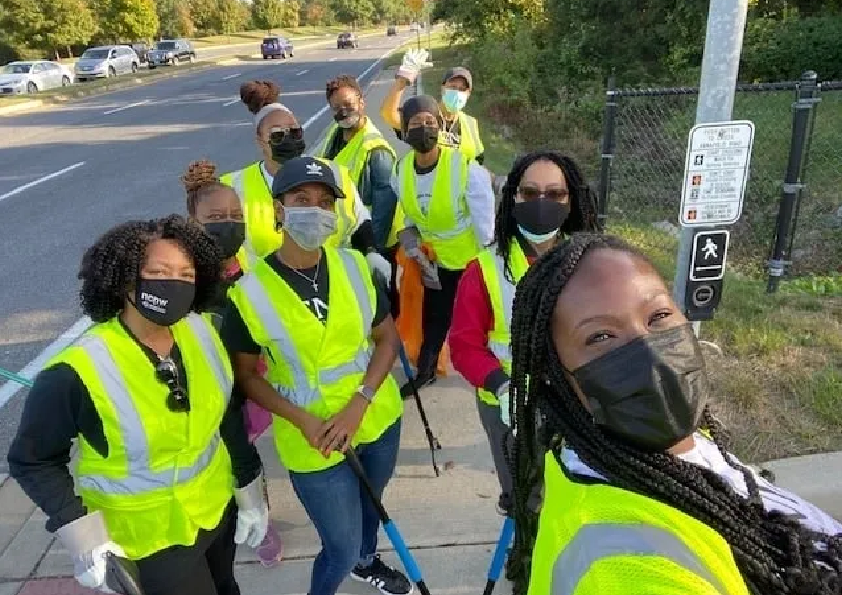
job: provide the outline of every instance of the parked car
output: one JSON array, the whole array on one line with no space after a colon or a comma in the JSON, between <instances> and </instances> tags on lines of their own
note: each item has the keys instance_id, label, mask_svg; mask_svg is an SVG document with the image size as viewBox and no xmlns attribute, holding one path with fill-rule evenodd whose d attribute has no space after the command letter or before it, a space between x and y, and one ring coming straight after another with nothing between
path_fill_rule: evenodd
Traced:
<instances>
[{"instance_id":1,"label":"parked car","mask_svg":"<svg viewBox=\"0 0 842 595\"><path fill-rule=\"evenodd\" d=\"M292 42L288 38L280 36L269 36L263 39L261 46L261 51L263 59L280 57L284 59L294 57L294 50Z\"/></svg>"},{"instance_id":2,"label":"parked car","mask_svg":"<svg viewBox=\"0 0 842 595\"><path fill-rule=\"evenodd\" d=\"M53 88L67 86L73 83L73 74L71 70L59 63L50 61L16 61L5 65L0 72L0 94L4 95L15 94L32 93Z\"/></svg>"},{"instance_id":3,"label":"parked car","mask_svg":"<svg viewBox=\"0 0 842 595\"><path fill-rule=\"evenodd\" d=\"M353 49L358 48L358 41L357 37L354 33L348 32L340 33L337 39L337 49L351 48Z\"/></svg>"},{"instance_id":4,"label":"parked car","mask_svg":"<svg viewBox=\"0 0 842 595\"><path fill-rule=\"evenodd\" d=\"M127 44L134 50L138 57L141 64L147 63L148 59L148 55L149 47L147 43L143 42L134 42L136 43Z\"/></svg>"},{"instance_id":5,"label":"parked car","mask_svg":"<svg viewBox=\"0 0 842 595\"><path fill-rule=\"evenodd\" d=\"M387 36L393 36L397 35L397 31L395 26L389 26L387 29Z\"/></svg>"},{"instance_id":6,"label":"parked car","mask_svg":"<svg viewBox=\"0 0 842 595\"><path fill-rule=\"evenodd\" d=\"M162 40L156 43L155 47L148 52L148 65L149 69L154 69L159 66L170 65L176 66L183 62L193 62L196 58L196 54L190 42L184 39L178 39L176 40Z\"/></svg>"},{"instance_id":7,"label":"parked car","mask_svg":"<svg viewBox=\"0 0 842 595\"><path fill-rule=\"evenodd\" d=\"M108 78L127 73L135 73L138 69L140 60L132 48L124 45L116 46L102 46L87 49L75 64L74 70L77 81L84 81L102 78Z\"/></svg>"}]
</instances>

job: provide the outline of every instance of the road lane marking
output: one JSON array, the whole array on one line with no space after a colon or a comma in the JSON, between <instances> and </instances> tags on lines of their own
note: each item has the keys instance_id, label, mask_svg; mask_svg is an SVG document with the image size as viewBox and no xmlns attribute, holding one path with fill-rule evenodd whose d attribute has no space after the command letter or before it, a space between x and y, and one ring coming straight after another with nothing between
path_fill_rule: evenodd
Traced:
<instances>
[{"instance_id":1,"label":"road lane marking","mask_svg":"<svg viewBox=\"0 0 842 595\"><path fill-rule=\"evenodd\" d=\"M333 57L328 60L330 62L334 62L339 58L337 57Z\"/></svg>"},{"instance_id":2,"label":"road lane marking","mask_svg":"<svg viewBox=\"0 0 842 595\"><path fill-rule=\"evenodd\" d=\"M222 78L223 79L220 80L225 81L241 76L241 73L236 73L229 75Z\"/></svg>"},{"instance_id":3,"label":"road lane marking","mask_svg":"<svg viewBox=\"0 0 842 595\"><path fill-rule=\"evenodd\" d=\"M146 104L150 102L150 100L145 100L129 104L110 110L103 112L103 115L108 115Z\"/></svg>"},{"instance_id":4,"label":"road lane marking","mask_svg":"<svg viewBox=\"0 0 842 595\"><path fill-rule=\"evenodd\" d=\"M224 103L222 107L227 107L232 105L241 101L242 100L238 97Z\"/></svg>"},{"instance_id":5,"label":"road lane marking","mask_svg":"<svg viewBox=\"0 0 842 595\"><path fill-rule=\"evenodd\" d=\"M20 193L28 189L47 181L76 169L87 163L83 161L74 164L52 173L27 183L1 195L0 196L0 201Z\"/></svg>"},{"instance_id":6,"label":"road lane marking","mask_svg":"<svg viewBox=\"0 0 842 595\"><path fill-rule=\"evenodd\" d=\"M297 73L296 76L300 76L305 74L309 72L309 69L305 69Z\"/></svg>"}]
</instances>

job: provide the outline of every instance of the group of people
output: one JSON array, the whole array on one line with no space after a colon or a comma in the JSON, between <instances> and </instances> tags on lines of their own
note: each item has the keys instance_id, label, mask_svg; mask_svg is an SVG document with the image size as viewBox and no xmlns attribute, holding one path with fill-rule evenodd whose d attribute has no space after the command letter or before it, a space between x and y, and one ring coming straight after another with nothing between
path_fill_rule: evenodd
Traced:
<instances>
[{"instance_id":1,"label":"group of people","mask_svg":"<svg viewBox=\"0 0 842 595\"><path fill-rule=\"evenodd\" d=\"M49 361L31 389L9 457L10 473L47 516L47 526L68 550L81 585L109 592L106 561L109 553L135 561L145 595L239 595L233 570L236 545L260 548L273 539L265 480L249 413L270 415L276 451L323 546L313 563L308 595L334 595L347 576L368 583L385 595L408 595L413 585L376 553L379 517L344 454L353 449L376 494L382 495L397 464L404 399L415 386L431 385L446 339L454 367L472 385L501 488L498 511L515 519L516 533L507 571L519 595L632 593L715 594L842 593L842 526L828 515L759 476L727 451L727 433L711 413L704 360L695 335L652 264L634 248L600 231L594 196L574 160L553 150L521 155L503 181L495 208L495 177L485 169L478 125L463 111L473 85L470 71L454 67L443 78L441 99L423 95L399 100L426 60L423 53L408 52L381 112L411 149L400 159L365 112L365 96L353 76L328 81L325 95L336 120L313 156L306 156L303 130L272 81L244 83L240 97L252 114L261 160L221 177L210 161L193 162L183 176L187 214L121 224L101 236L81 259L81 306L95 324L79 340ZM419 263L424 286L423 339L415 377L400 387L391 372L402 344L396 328L396 251ZM68 468L73 440L78 442L75 482Z\"/></svg>"}]
</instances>

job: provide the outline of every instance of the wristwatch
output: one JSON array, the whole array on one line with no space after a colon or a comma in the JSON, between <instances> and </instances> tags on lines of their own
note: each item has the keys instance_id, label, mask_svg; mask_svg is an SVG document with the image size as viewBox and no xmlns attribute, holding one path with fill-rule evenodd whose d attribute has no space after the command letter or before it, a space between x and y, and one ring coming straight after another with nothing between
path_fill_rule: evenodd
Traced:
<instances>
[{"instance_id":1,"label":"wristwatch","mask_svg":"<svg viewBox=\"0 0 842 595\"><path fill-rule=\"evenodd\" d=\"M356 393L362 396L367 402L371 403L375 395L375 390L365 385L361 385L357 388Z\"/></svg>"}]
</instances>

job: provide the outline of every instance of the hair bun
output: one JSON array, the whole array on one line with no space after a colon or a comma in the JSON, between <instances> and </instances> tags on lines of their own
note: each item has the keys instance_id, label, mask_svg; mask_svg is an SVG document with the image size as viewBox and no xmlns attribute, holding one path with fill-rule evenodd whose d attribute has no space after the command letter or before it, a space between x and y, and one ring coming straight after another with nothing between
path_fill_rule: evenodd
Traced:
<instances>
[{"instance_id":1,"label":"hair bun","mask_svg":"<svg viewBox=\"0 0 842 595\"><path fill-rule=\"evenodd\" d=\"M282 89L275 83L271 81L259 80L261 81L250 81L242 84L240 88L240 96L241 100L252 114L257 114L261 109L267 105L278 101Z\"/></svg>"},{"instance_id":2,"label":"hair bun","mask_svg":"<svg viewBox=\"0 0 842 595\"><path fill-rule=\"evenodd\" d=\"M190 164L181 179L187 192L192 193L197 191L203 187L212 184L218 183L219 179L216 173L216 166L208 160L197 160Z\"/></svg>"}]
</instances>

